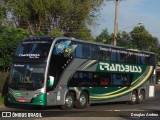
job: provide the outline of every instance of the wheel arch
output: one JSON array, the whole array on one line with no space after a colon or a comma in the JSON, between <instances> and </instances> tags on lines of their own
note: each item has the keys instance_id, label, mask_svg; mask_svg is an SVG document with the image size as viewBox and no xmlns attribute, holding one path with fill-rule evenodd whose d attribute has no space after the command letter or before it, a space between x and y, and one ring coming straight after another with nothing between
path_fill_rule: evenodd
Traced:
<instances>
[{"instance_id":1,"label":"wheel arch","mask_svg":"<svg viewBox=\"0 0 160 120\"><path fill-rule=\"evenodd\" d=\"M142 90L144 93L144 98L146 98L146 96L145 91L146 93L145 88L143 88L139 90L139 94Z\"/></svg>"},{"instance_id":2,"label":"wheel arch","mask_svg":"<svg viewBox=\"0 0 160 120\"><path fill-rule=\"evenodd\" d=\"M76 99L76 91L73 90L69 90L66 92L66 96L68 92L70 92L74 94L74 98Z\"/></svg>"},{"instance_id":3,"label":"wheel arch","mask_svg":"<svg viewBox=\"0 0 160 120\"><path fill-rule=\"evenodd\" d=\"M141 88L137 90L137 94L138 96L140 92L143 91L144 92L144 96L146 99L146 95L145 92L146 92L145 88Z\"/></svg>"}]
</instances>

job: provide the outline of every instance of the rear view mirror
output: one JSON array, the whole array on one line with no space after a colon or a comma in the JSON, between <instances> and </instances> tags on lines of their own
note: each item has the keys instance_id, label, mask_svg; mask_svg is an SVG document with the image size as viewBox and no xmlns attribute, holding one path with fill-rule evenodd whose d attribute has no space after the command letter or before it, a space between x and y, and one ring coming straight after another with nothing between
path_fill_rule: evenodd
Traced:
<instances>
[{"instance_id":1,"label":"rear view mirror","mask_svg":"<svg viewBox=\"0 0 160 120\"><path fill-rule=\"evenodd\" d=\"M48 88L49 87L50 87L54 85L54 77L53 76L49 76Z\"/></svg>"}]
</instances>

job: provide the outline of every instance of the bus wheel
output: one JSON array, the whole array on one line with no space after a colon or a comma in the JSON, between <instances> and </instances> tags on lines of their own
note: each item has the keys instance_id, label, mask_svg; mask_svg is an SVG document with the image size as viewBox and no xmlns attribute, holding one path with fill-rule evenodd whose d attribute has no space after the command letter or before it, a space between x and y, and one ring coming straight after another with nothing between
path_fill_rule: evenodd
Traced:
<instances>
[{"instance_id":1,"label":"bus wheel","mask_svg":"<svg viewBox=\"0 0 160 120\"><path fill-rule=\"evenodd\" d=\"M81 92L79 99L75 102L75 107L81 109L85 108L87 106L88 102L88 94L85 92Z\"/></svg>"},{"instance_id":2,"label":"bus wheel","mask_svg":"<svg viewBox=\"0 0 160 120\"><path fill-rule=\"evenodd\" d=\"M144 101L145 97L145 93L142 89L138 95L137 103L140 104Z\"/></svg>"},{"instance_id":3,"label":"bus wheel","mask_svg":"<svg viewBox=\"0 0 160 120\"><path fill-rule=\"evenodd\" d=\"M64 110L69 110L73 108L75 99L74 98L74 93L70 92L68 92L65 98L65 105L63 105L60 107Z\"/></svg>"},{"instance_id":4,"label":"bus wheel","mask_svg":"<svg viewBox=\"0 0 160 120\"><path fill-rule=\"evenodd\" d=\"M131 95L130 102L128 102L132 105L136 103L137 101L137 95L136 91L133 91Z\"/></svg>"},{"instance_id":5,"label":"bus wheel","mask_svg":"<svg viewBox=\"0 0 160 120\"><path fill-rule=\"evenodd\" d=\"M4 106L9 107L11 105L8 100L8 96L6 94L4 97Z\"/></svg>"}]
</instances>

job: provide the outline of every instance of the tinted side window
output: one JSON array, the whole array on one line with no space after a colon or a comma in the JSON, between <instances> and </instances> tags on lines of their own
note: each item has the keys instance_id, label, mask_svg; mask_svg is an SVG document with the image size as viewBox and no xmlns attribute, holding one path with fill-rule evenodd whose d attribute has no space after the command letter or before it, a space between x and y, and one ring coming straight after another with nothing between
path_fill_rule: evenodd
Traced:
<instances>
[{"instance_id":1,"label":"tinted side window","mask_svg":"<svg viewBox=\"0 0 160 120\"><path fill-rule=\"evenodd\" d=\"M137 56L137 64L141 64L141 57L139 56Z\"/></svg>"},{"instance_id":2,"label":"tinted side window","mask_svg":"<svg viewBox=\"0 0 160 120\"><path fill-rule=\"evenodd\" d=\"M113 74L112 77L112 85L116 85L121 86L122 84L122 78L121 74Z\"/></svg>"},{"instance_id":3,"label":"tinted side window","mask_svg":"<svg viewBox=\"0 0 160 120\"><path fill-rule=\"evenodd\" d=\"M137 63L140 64L146 64L150 62L147 60L150 60L145 58L147 57L141 56L137 56Z\"/></svg>"},{"instance_id":4,"label":"tinted side window","mask_svg":"<svg viewBox=\"0 0 160 120\"><path fill-rule=\"evenodd\" d=\"M107 51L103 51L103 60L109 61L110 59L111 61L111 52Z\"/></svg>"},{"instance_id":5,"label":"tinted side window","mask_svg":"<svg viewBox=\"0 0 160 120\"><path fill-rule=\"evenodd\" d=\"M90 58L97 60L101 60L102 58L102 53L101 53L99 48L97 47L99 46L93 45L92 48L92 57Z\"/></svg>"},{"instance_id":6,"label":"tinted side window","mask_svg":"<svg viewBox=\"0 0 160 120\"><path fill-rule=\"evenodd\" d=\"M133 75L129 74L121 74L105 73L89 72L76 72L69 81L68 83L68 87L101 87L118 86L130 86L131 84L132 78L133 80Z\"/></svg>"},{"instance_id":7,"label":"tinted side window","mask_svg":"<svg viewBox=\"0 0 160 120\"><path fill-rule=\"evenodd\" d=\"M131 85L132 79L133 79L133 75L129 74L131 75L123 74L122 77L122 84L123 86L127 86Z\"/></svg>"},{"instance_id":8,"label":"tinted side window","mask_svg":"<svg viewBox=\"0 0 160 120\"><path fill-rule=\"evenodd\" d=\"M112 74L112 85L115 86L130 86L133 78L133 75L129 74Z\"/></svg>"},{"instance_id":9,"label":"tinted side window","mask_svg":"<svg viewBox=\"0 0 160 120\"><path fill-rule=\"evenodd\" d=\"M149 59L150 57L150 63L151 65L155 65L155 55L150 55Z\"/></svg>"},{"instance_id":10,"label":"tinted side window","mask_svg":"<svg viewBox=\"0 0 160 120\"><path fill-rule=\"evenodd\" d=\"M123 53L119 53L117 54L118 62L126 62L127 55Z\"/></svg>"},{"instance_id":11,"label":"tinted side window","mask_svg":"<svg viewBox=\"0 0 160 120\"><path fill-rule=\"evenodd\" d=\"M127 62L132 64L136 64L137 60L136 61L136 56L134 55L128 55L127 58Z\"/></svg>"},{"instance_id":12,"label":"tinted side window","mask_svg":"<svg viewBox=\"0 0 160 120\"><path fill-rule=\"evenodd\" d=\"M76 53L76 57L81 58L83 58L82 51L82 44L77 44Z\"/></svg>"},{"instance_id":13,"label":"tinted side window","mask_svg":"<svg viewBox=\"0 0 160 120\"><path fill-rule=\"evenodd\" d=\"M99 87L102 86L102 87L105 86L109 86L110 85L111 77L110 78L111 74L103 73L99 73L100 77L100 83Z\"/></svg>"},{"instance_id":14,"label":"tinted side window","mask_svg":"<svg viewBox=\"0 0 160 120\"><path fill-rule=\"evenodd\" d=\"M55 45L53 51L54 51L53 54L57 56L66 57L64 58L69 58L72 57L70 56L75 57L75 51L77 47L77 45L75 44L76 43L70 40L65 40L61 39L63 40L58 40Z\"/></svg>"},{"instance_id":15,"label":"tinted side window","mask_svg":"<svg viewBox=\"0 0 160 120\"><path fill-rule=\"evenodd\" d=\"M118 53L114 52L111 52L111 61L116 61L117 56L115 55Z\"/></svg>"},{"instance_id":16,"label":"tinted side window","mask_svg":"<svg viewBox=\"0 0 160 120\"><path fill-rule=\"evenodd\" d=\"M91 87L92 85L92 73L86 72L76 72L70 80L69 79L68 87Z\"/></svg>"},{"instance_id":17,"label":"tinted side window","mask_svg":"<svg viewBox=\"0 0 160 120\"><path fill-rule=\"evenodd\" d=\"M91 59L89 58L91 58L91 46L88 44L82 44L82 52L83 58Z\"/></svg>"},{"instance_id":18,"label":"tinted side window","mask_svg":"<svg viewBox=\"0 0 160 120\"><path fill-rule=\"evenodd\" d=\"M143 56L141 56L140 59L140 64L146 64L146 58Z\"/></svg>"},{"instance_id":19,"label":"tinted side window","mask_svg":"<svg viewBox=\"0 0 160 120\"><path fill-rule=\"evenodd\" d=\"M151 65L155 65L155 56L153 55L148 56L150 57L146 57L146 64Z\"/></svg>"}]
</instances>

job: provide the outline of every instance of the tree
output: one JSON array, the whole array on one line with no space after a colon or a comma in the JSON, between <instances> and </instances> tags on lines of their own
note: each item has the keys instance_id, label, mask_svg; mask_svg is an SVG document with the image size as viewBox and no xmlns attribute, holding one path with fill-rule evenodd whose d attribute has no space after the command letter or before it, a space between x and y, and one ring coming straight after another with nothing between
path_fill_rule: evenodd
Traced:
<instances>
[{"instance_id":1,"label":"tree","mask_svg":"<svg viewBox=\"0 0 160 120\"><path fill-rule=\"evenodd\" d=\"M121 33L119 32L117 36L117 46L119 46L128 48L132 48L132 44L130 35L128 35L130 34L124 31Z\"/></svg>"},{"instance_id":2,"label":"tree","mask_svg":"<svg viewBox=\"0 0 160 120\"><path fill-rule=\"evenodd\" d=\"M62 31L59 29L54 29L50 32L50 36L54 36L58 37L63 36Z\"/></svg>"},{"instance_id":3,"label":"tree","mask_svg":"<svg viewBox=\"0 0 160 120\"><path fill-rule=\"evenodd\" d=\"M134 27L134 28L130 33L131 37L132 41L131 39L133 46L133 48L141 50L156 52L154 49L154 48L158 48L159 42L157 38L152 36L145 28L144 26L140 26L138 27Z\"/></svg>"},{"instance_id":4,"label":"tree","mask_svg":"<svg viewBox=\"0 0 160 120\"><path fill-rule=\"evenodd\" d=\"M5 6L3 1L0 1L0 23L1 25L4 20L5 16Z\"/></svg>"},{"instance_id":5,"label":"tree","mask_svg":"<svg viewBox=\"0 0 160 120\"><path fill-rule=\"evenodd\" d=\"M117 46L125 47L130 48L131 47L131 43L130 36L127 32L123 31L122 33L120 32L118 32L117 37ZM113 39L114 35L112 32L111 34L109 33L107 28L105 29L100 33L101 34L96 37L96 42L98 42L108 44L113 44Z\"/></svg>"},{"instance_id":6,"label":"tree","mask_svg":"<svg viewBox=\"0 0 160 120\"><path fill-rule=\"evenodd\" d=\"M96 42L98 42L107 44L111 44L113 39L113 36L109 34L107 27L106 29L105 29L100 33L101 34L96 37Z\"/></svg>"},{"instance_id":7,"label":"tree","mask_svg":"<svg viewBox=\"0 0 160 120\"><path fill-rule=\"evenodd\" d=\"M157 38L153 36L148 32L144 26L140 26L138 27L134 27L134 28L130 33L131 37L131 41L133 45L134 50L135 49L139 49L140 50L153 52L157 55L156 56L158 62L160 60L159 49L159 43L158 38Z\"/></svg>"},{"instance_id":8,"label":"tree","mask_svg":"<svg viewBox=\"0 0 160 120\"><path fill-rule=\"evenodd\" d=\"M26 30L20 28L16 28L3 26L1 24L0 29L0 34L1 32L0 37L0 70L4 69L2 70L4 71L8 71L9 68L12 60L12 58L14 54L18 44L20 40L24 39L25 38L29 37L29 35Z\"/></svg>"},{"instance_id":9,"label":"tree","mask_svg":"<svg viewBox=\"0 0 160 120\"><path fill-rule=\"evenodd\" d=\"M50 33L53 29L61 29L65 35L65 36L74 37L79 37L80 34L78 32L79 29L89 29L85 26L92 24L97 15L96 13L98 12L104 0L96 0L92 1L84 0L7 0L6 5L7 3L7 10L12 16L13 21L14 19L14 24L18 27L20 27L27 30L31 35L35 35L37 33L42 32L46 34L46 35Z\"/></svg>"}]
</instances>

